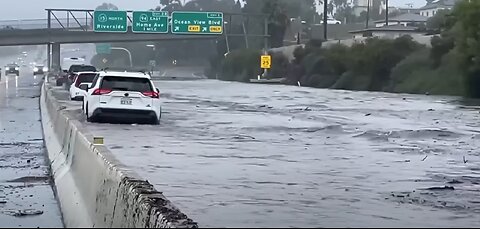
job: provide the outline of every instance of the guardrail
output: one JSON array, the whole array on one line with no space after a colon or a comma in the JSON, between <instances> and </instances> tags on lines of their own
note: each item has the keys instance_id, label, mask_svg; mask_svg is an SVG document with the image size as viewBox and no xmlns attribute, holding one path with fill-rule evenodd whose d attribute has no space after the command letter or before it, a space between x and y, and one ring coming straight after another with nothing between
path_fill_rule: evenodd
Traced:
<instances>
[{"instance_id":1,"label":"guardrail","mask_svg":"<svg viewBox=\"0 0 480 229\"><path fill-rule=\"evenodd\" d=\"M73 27L74 28L79 28L84 31L91 31L93 28L93 14L94 10L74 9L46 9L47 13L47 28L50 29L56 24L60 26L60 28L64 29L69 30ZM61 20L62 15L66 16Z\"/></svg>"},{"instance_id":2,"label":"guardrail","mask_svg":"<svg viewBox=\"0 0 480 229\"><path fill-rule=\"evenodd\" d=\"M0 29L6 30L23 29L21 30L36 29L48 29L48 19L28 19L26 20L4 20L0 21ZM55 29L65 28L66 29L71 29L86 28L85 26L79 27L75 20L73 20L70 18L58 18L50 23L50 28ZM89 18L77 18L77 20L85 21L86 20L92 20Z\"/></svg>"}]
</instances>

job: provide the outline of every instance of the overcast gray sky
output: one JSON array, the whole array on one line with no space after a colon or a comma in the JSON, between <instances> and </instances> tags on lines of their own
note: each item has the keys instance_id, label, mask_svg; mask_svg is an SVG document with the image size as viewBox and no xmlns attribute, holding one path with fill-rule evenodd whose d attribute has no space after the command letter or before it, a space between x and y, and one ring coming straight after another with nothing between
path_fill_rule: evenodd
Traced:
<instances>
[{"instance_id":1,"label":"overcast gray sky","mask_svg":"<svg viewBox=\"0 0 480 229\"><path fill-rule=\"evenodd\" d=\"M61 8L84 9L93 9L104 2L109 2L117 5L120 9L137 10L146 10L158 5L159 1L157 0L1 0L4 6L0 8L0 20L17 19L38 19L46 17L45 8ZM391 5L405 7L405 4L410 3L414 3L416 8L425 5L425 0L390 0ZM291 0L294 1L302 1L300 0Z\"/></svg>"}]
</instances>

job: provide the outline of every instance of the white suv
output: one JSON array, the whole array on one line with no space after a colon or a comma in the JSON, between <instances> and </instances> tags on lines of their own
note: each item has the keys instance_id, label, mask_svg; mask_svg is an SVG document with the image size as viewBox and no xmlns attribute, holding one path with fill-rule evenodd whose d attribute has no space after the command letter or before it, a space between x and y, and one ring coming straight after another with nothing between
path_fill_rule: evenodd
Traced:
<instances>
[{"instance_id":1,"label":"white suv","mask_svg":"<svg viewBox=\"0 0 480 229\"><path fill-rule=\"evenodd\" d=\"M142 73L118 72L102 71L97 74L91 85L88 89L84 99L83 110L87 117L87 121L91 122L100 121L108 121L112 119L132 120L134 122L159 124L161 116L161 106L159 98L159 91L152 82L149 75Z\"/></svg>"},{"instance_id":2,"label":"white suv","mask_svg":"<svg viewBox=\"0 0 480 229\"><path fill-rule=\"evenodd\" d=\"M81 100L85 97L86 91L81 89L81 84L87 84L84 86L90 87L93 81L97 74L96 72L79 72L74 75L74 77L73 82L69 89L70 95L71 100Z\"/></svg>"}]
</instances>

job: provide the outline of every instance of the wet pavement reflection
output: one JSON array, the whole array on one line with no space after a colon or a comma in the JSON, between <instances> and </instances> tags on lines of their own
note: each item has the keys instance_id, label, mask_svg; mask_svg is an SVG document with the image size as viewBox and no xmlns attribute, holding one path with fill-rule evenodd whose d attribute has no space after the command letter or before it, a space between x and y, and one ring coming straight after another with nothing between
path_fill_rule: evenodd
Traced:
<instances>
[{"instance_id":1,"label":"wet pavement reflection","mask_svg":"<svg viewBox=\"0 0 480 229\"><path fill-rule=\"evenodd\" d=\"M20 76L2 74L0 82L0 227L63 227L60 210L52 188L52 181L49 174L49 168L44 147L39 106L40 88L42 81L42 76L32 76L29 67L24 67Z\"/></svg>"}]
</instances>

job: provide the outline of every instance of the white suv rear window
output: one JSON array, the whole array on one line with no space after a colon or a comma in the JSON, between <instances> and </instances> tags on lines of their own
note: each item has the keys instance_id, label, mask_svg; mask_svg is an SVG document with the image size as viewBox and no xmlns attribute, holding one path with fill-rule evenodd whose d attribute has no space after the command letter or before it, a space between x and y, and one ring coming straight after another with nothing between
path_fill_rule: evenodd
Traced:
<instances>
[{"instance_id":1,"label":"white suv rear window","mask_svg":"<svg viewBox=\"0 0 480 229\"><path fill-rule=\"evenodd\" d=\"M122 77L112 76L105 76L102 81L100 88L105 89L109 89L115 91L131 91L140 92L153 91L152 86L149 79L143 78Z\"/></svg>"}]
</instances>

